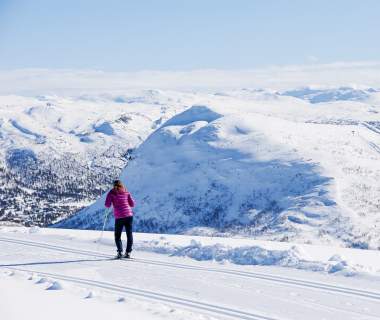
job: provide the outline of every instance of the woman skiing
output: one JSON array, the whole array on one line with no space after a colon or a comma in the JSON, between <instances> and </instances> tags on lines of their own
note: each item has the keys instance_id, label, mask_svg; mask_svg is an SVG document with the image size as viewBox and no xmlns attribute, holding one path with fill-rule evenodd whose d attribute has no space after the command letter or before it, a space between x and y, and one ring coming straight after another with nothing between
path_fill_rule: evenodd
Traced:
<instances>
[{"instance_id":1,"label":"woman skiing","mask_svg":"<svg viewBox=\"0 0 380 320\"><path fill-rule=\"evenodd\" d=\"M124 227L125 227L127 236L127 247L124 256L126 258L130 258L130 254L132 250L133 238L132 229L133 215L132 208L135 204L133 199L120 180L116 180L113 184L113 189L108 193L106 198L105 205L108 209L112 205L114 210L115 224L114 237L115 235L115 241L117 248L117 254L116 258L120 259L122 256L123 247L121 239L121 235Z\"/></svg>"}]
</instances>

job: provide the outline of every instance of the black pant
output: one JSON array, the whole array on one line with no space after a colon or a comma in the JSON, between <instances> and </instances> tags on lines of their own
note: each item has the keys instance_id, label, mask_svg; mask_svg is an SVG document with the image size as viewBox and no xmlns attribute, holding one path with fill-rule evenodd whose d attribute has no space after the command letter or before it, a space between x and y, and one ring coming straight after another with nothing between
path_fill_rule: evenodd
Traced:
<instances>
[{"instance_id":1,"label":"black pant","mask_svg":"<svg viewBox=\"0 0 380 320\"><path fill-rule=\"evenodd\" d=\"M126 230L127 240L127 247L126 252L129 253L132 251L133 238L132 229L133 216L128 217L115 219L115 232L114 230L115 242L117 247L117 251L121 253L123 251L123 247L121 239L121 236L123 229L124 226Z\"/></svg>"}]
</instances>

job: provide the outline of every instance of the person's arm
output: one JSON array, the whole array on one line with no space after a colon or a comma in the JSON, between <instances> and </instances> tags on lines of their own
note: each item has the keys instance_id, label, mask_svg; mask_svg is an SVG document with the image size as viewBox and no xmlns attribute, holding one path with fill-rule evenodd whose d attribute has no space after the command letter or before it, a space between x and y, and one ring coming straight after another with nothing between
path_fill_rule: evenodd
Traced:
<instances>
[{"instance_id":1,"label":"person's arm","mask_svg":"<svg viewBox=\"0 0 380 320\"><path fill-rule=\"evenodd\" d=\"M135 205L135 203L130 193L128 195L128 204L131 206L129 207L134 207Z\"/></svg>"},{"instance_id":2,"label":"person's arm","mask_svg":"<svg viewBox=\"0 0 380 320\"><path fill-rule=\"evenodd\" d=\"M112 204L112 199L111 192L109 192L106 197L105 203L105 207L110 208Z\"/></svg>"}]
</instances>

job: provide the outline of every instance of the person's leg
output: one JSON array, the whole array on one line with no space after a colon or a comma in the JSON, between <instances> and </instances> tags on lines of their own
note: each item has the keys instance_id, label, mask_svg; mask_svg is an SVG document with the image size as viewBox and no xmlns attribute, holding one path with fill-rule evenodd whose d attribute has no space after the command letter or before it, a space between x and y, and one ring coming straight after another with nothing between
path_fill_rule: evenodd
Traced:
<instances>
[{"instance_id":1,"label":"person's leg","mask_svg":"<svg viewBox=\"0 0 380 320\"><path fill-rule=\"evenodd\" d=\"M115 243L117 247L117 251L120 253L122 253L123 248L121 238L122 231L123 229L123 223L122 219L115 219L115 227L114 231Z\"/></svg>"},{"instance_id":2,"label":"person's leg","mask_svg":"<svg viewBox=\"0 0 380 320\"><path fill-rule=\"evenodd\" d=\"M125 218L126 219L125 226L127 237L127 244L126 253L130 253L132 251L133 239L132 227L133 221L133 216Z\"/></svg>"}]
</instances>

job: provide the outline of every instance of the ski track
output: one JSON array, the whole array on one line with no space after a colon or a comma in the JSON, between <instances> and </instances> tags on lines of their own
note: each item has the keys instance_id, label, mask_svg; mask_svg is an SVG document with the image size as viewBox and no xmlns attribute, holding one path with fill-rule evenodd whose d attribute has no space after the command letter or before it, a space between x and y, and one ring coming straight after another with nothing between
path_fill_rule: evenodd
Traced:
<instances>
[{"instance_id":1,"label":"ski track","mask_svg":"<svg viewBox=\"0 0 380 320\"><path fill-rule=\"evenodd\" d=\"M114 292L130 294L136 296L155 301L173 304L193 310L199 310L213 313L214 314L240 319L253 320L277 320L277 319L265 316L242 311L213 304L205 303L189 299L172 296L152 291L145 290L124 286L116 285L116 284L70 276L51 273L41 272L37 270L24 269L8 267L8 269L25 272L34 272L39 275L70 282L99 288Z\"/></svg>"},{"instance_id":2,"label":"ski track","mask_svg":"<svg viewBox=\"0 0 380 320\"><path fill-rule=\"evenodd\" d=\"M258 279L271 282L279 283L283 285L287 285L317 290L321 290L334 293L337 293L354 296L361 298L380 301L380 293L376 292L357 289L311 281L272 275L264 273L251 272L201 267L175 263L170 263L153 260L143 259L137 259L135 258L128 261L129 262L156 265L173 268L177 268L200 271L211 272L235 276ZM10 238L0 237L0 241L34 247L49 249L55 251L78 254L90 257L113 259L112 255L77 249L54 245L49 245L44 243L31 241L26 241ZM25 264L2 264L0 267L7 268L11 268L18 265L27 265ZM259 318L262 319L271 319L269 318ZM127 262L124 260L119 260L123 262ZM43 272L35 271L41 274Z\"/></svg>"}]
</instances>

